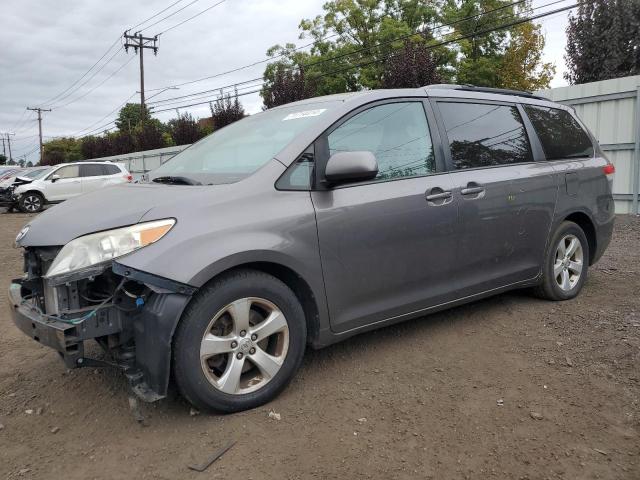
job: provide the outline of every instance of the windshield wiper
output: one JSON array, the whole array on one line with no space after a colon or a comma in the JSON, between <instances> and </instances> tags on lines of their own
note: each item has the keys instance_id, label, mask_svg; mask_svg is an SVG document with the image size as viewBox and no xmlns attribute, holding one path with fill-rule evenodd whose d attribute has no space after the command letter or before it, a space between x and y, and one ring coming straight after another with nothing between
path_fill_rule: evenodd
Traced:
<instances>
[{"instance_id":1,"label":"windshield wiper","mask_svg":"<svg viewBox=\"0 0 640 480\"><path fill-rule=\"evenodd\" d=\"M162 177L157 177L152 180L153 182L158 183L170 184L179 185L202 185L201 183L192 179L186 177L180 176L160 176Z\"/></svg>"}]
</instances>

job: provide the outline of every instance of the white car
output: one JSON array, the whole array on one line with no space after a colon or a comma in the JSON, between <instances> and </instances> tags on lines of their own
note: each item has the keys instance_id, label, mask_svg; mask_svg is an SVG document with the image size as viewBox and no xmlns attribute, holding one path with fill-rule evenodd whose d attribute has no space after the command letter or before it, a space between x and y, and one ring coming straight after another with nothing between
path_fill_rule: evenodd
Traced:
<instances>
[{"instance_id":1,"label":"white car","mask_svg":"<svg viewBox=\"0 0 640 480\"><path fill-rule=\"evenodd\" d=\"M15 187L13 196L20 210L26 213L35 213L41 211L45 204L58 203L77 196L109 186L131 182L133 177L123 165L110 162L80 162L55 165L47 174Z\"/></svg>"}]
</instances>

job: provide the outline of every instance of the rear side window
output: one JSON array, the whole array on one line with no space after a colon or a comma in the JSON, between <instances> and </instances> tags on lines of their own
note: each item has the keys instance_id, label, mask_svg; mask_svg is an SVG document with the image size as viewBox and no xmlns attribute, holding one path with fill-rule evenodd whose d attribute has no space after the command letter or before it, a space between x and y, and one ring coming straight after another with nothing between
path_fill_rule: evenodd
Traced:
<instances>
[{"instance_id":1,"label":"rear side window","mask_svg":"<svg viewBox=\"0 0 640 480\"><path fill-rule=\"evenodd\" d=\"M438 104L448 138L453 164L456 169L464 169L505 165L532 161L532 157L530 145L522 119L516 107L505 105L483 104L452 102L439 102Z\"/></svg>"},{"instance_id":2,"label":"rear side window","mask_svg":"<svg viewBox=\"0 0 640 480\"><path fill-rule=\"evenodd\" d=\"M435 172L435 160L431 139L424 108L421 102L404 102L378 105L356 114L333 131L328 137L330 155L343 151L369 151L375 154L379 170L376 180L387 180L428 175Z\"/></svg>"},{"instance_id":3,"label":"rear side window","mask_svg":"<svg viewBox=\"0 0 640 480\"><path fill-rule=\"evenodd\" d=\"M106 176L107 175L113 175L121 173L120 169L115 165L110 165L106 164L108 165L103 165L102 167L105 171Z\"/></svg>"},{"instance_id":4,"label":"rear side window","mask_svg":"<svg viewBox=\"0 0 640 480\"><path fill-rule=\"evenodd\" d=\"M100 176L104 175L104 170L102 165L94 164L85 164L80 166L80 176L85 177Z\"/></svg>"},{"instance_id":5,"label":"rear side window","mask_svg":"<svg viewBox=\"0 0 640 480\"><path fill-rule=\"evenodd\" d=\"M542 144L547 160L552 160L566 158L592 157L595 152L590 138L571 114L565 110L546 107L526 105L524 108Z\"/></svg>"}]
</instances>

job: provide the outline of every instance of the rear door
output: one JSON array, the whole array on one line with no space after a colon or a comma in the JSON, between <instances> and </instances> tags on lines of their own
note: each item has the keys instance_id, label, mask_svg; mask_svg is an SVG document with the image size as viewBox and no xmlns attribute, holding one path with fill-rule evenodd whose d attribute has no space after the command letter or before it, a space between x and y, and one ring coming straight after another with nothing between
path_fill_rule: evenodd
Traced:
<instances>
[{"instance_id":1,"label":"rear door","mask_svg":"<svg viewBox=\"0 0 640 480\"><path fill-rule=\"evenodd\" d=\"M80 164L80 173L82 181L82 192L86 193L97 190L105 186L108 182L108 178L105 174L105 169L102 164L92 163Z\"/></svg>"},{"instance_id":2,"label":"rear door","mask_svg":"<svg viewBox=\"0 0 640 480\"><path fill-rule=\"evenodd\" d=\"M445 145L445 155L452 174L455 195L459 204L461 231L458 241L458 257L452 273L459 283L458 297L465 297L533 278L539 274L557 199L557 177L552 167L540 160L544 158L538 141L520 107L515 103L460 99L444 99L435 101Z\"/></svg>"},{"instance_id":3,"label":"rear door","mask_svg":"<svg viewBox=\"0 0 640 480\"><path fill-rule=\"evenodd\" d=\"M73 197L80 195L82 192L81 180L78 165L67 165L59 168L50 174L44 182L44 191L46 199L53 202L66 200ZM53 180L53 176L59 176L57 180Z\"/></svg>"},{"instance_id":4,"label":"rear door","mask_svg":"<svg viewBox=\"0 0 640 480\"><path fill-rule=\"evenodd\" d=\"M429 128L427 114L431 124L435 123L428 103L420 99L397 99L362 107L332 128L316 142L315 150L320 172L331 154L344 151L372 151L376 157L380 169L377 178L372 181L311 192L316 214L321 258L332 329L340 333L392 318L398 318L451 299L455 289L451 276L451 269L456 253L452 243L457 225L457 207L451 191L451 175L445 172L437 128Z\"/></svg>"}]
</instances>

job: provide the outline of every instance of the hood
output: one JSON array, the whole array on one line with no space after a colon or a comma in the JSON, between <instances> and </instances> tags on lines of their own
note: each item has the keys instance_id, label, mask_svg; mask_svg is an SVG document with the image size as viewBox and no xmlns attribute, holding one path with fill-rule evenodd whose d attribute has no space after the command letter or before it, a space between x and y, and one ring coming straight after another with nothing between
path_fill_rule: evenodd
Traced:
<instances>
[{"instance_id":1,"label":"hood","mask_svg":"<svg viewBox=\"0 0 640 480\"><path fill-rule=\"evenodd\" d=\"M30 222L28 232L19 242L19 246L61 246L80 236L95 232L131 225L139 222L144 215L152 209L161 216L163 206L192 201L196 197L201 196L212 189L223 188L227 186L214 187L208 186L204 187L146 184L124 184L98 190L66 201L44 211Z\"/></svg>"}]
</instances>

